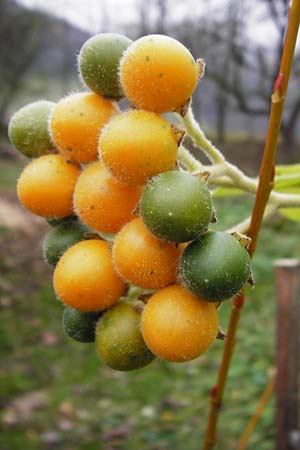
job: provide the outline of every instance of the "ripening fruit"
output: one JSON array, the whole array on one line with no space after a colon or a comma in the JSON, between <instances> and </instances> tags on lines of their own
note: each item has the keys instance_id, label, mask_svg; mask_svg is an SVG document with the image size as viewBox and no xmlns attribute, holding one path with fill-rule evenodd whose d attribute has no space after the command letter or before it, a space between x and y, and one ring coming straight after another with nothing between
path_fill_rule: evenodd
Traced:
<instances>
[{"instance_id":1,"label":"ripening fruit","mask_svg":"<svg viewBox=\"0 0 300 450\"><path fill-rule=\"evenodd\" d=\"M76 93L68 96L59 101L52 112L49 126L52 138L55 144L64 155L74 161L81 163L87 163L97 159L98 149L98 140L101 129L112 117L118 113L117 105L108 100L104 99L100 96L93 93Z\"/></svg>"},{"instance_id":2,"label":"ripening fruit","mask_svg":"<svg viewBox=\"0 0 300 450\"><path fill-rule=\"evenodd\" d=\"M125 95L120 84L118 70L119 62L122 55L132 41L125 36L113 33L101 33L92 37L85 42L80 51L78 59L78 64L81 76L83 81L92 91L105 97L114 98L118 100Z\"/></svg>"},{"instance_id":3,"label":"ripening fruit","mask_svg":"<svg viewBox=\"0 0 300 450\"><path fill-rule=\"evenodd\" d=\"M187 246L182 255L180 263L180 276L183 283L188 290L208 301L215 302L219 302L228 299L240 291L249 278L251 269L250 258L246 249L232 236L228 233L224 232L208 232L202 235Z\"/></svg>"},{"instance_id":4,"label":"ripening fruit","mask_svg":"<svg viewBox=\"0 0 300 450\"><path fill-rule=\"evenodd\" d=\"M127 97L136 107L159 113L176 110L182 106L189 99L197 85L198 75L197 65L193 57L186 47L176 40L167 36L159 35L148 35L137 40L131 44L125 52L120 63L120 76L121 84Z\"/></svg>"},{"instance_id":5,"label":"ripening fruit","mask_svg":"<svg viewBox=\"0 0 300 450\"><path fill-rule=\"evenodd\" d=\"M133 212L139 200L141 193L141 188L137 186L131 187L125 185L112 177L101 162L95 162L85 169L79 178L75 188L74 197L74 207L77 214L82 221L97 231L108 233L115 233L121 229L124 224L134 218Z\"/></svg>"},{"instance_id":6,"label":"ripening fruit","mask_svg":"<svg viewBox=\"0 0 300 450\"><path fill-rule=\"evenodd\" d=\"M149 181L142 195L140 210L143 221L152 234L158 238L174 242L186 242L194 239L200 234L207 230L212 214L212 199L207 185L197 177L190 174L177 171L161 173Z\"/></svg>"},{"instance_id":7,"label":"ripening fruit","mask_svg":"<svg viewBox=\"0 0 300 450\"><path fill-rule=\"evenodd\" d=\"M137 218L124 226L120 232L116 235L113 247L113 258L115 266L119 274L125 279L136 285L146 289L159 289L169 284L173 283L176 279L178 262L182 249L177 247L173 244L159 240L152 235L145 226L140 218Z\"/></svg>"},{"instance_id":8,"label":"ripening fruit","mask_svg":"<svg viewBox=\"0 0 300 450\"><path fill-rule=\"evenodd\" d=\"M69 216L73 213L72 204L72 198L76 182L80 172L78 165L69 162L61 155L56 155L52 154L39 157L31 162L25 167L18 180L17 187L17 191L19 199L23 206L35 214L49 218L61 218Z\"/></svg>"},{"instance_id":9,"label":"ripening fruit","mask_svg":"<svg viewBox=\"0 0 300 450\"><path fill-rule=\"evenodd\" d=\"M115 271L113 266L111 253L107 242L99 240L85 240L74 245L65 252L59 261L55 269L53 281L56 294L64 303L72 307L81 311L96 311L105 309L115 304L125 290L125 285Z\"/></svg>"},{"instance_id":10,"label":"ripening fruit","mask_svg":"<svg viewBox=\"0 0 300 450\"><path fill-rule=\"evenodd\" d=\"M72 221L70 220L60 224L53 228L45 237L43 244L43 255L44 259L50 266L54 267L57 263L60 258L66 250L76 243L84 239L85 234L90 230L78 221Z\"/></svg>"},{"instance_id":11,"label":"ripening fruit","mask_svg":"<svg viewBox=\"0 0 300 450\"><path fill-rule=\"evenodd\" d=\"M48 130L48 122L51 111L55 105L55 103L43 100L41 100L27 105L18 110L12 117L9 124L8 133L11 142L21 153L30 158L34 158L49 153L53 147Z\"/></svg>"},{"instance_id":12,"label":"ripening fruit","mask_svg":"<svg viewBox=\"0 0 300 450\"><path fill-rule=\"evenodd\" d=\"M66 306L64 309L63 318L63 328L65 333L70 337L76 341L84 343L89 343L95 341L95 331L97 322L102 314L102 312L82 312L70 307Z\"/></svg>"},{"instance_id":13,"label":"ripening fruit","mask_svg":"<svg viewBox=\"0 0 300 450\"><path fill-rule=\"evenodd\" d=\"M175 134L172 129L170 124L163 118L151 112L133 110L124 113L114 118L105 126L100 137L99 143L100 155L105 165L112 174L114 176L121 181L130 185L143 184L148 178L161 172L172 170L174 168L177 154L178 146Z\"/></svg>"},{"instance_id":14,"label":"ripening fruit","mask_svg":"<svg viewBox=\"0 0 300 450\"><path fill-rule=\"evenodd\" d=\"M123 371L129 371L143 367L151 363L155 357L146 346L143 339L140 328L140 320L141 310L144 305L141 301L129 302L122 301L107 311L100 319L97 325L96 332L96 348L99 356L103 363L113 369Z\"/></svg>"},{"instance_id":15,"label":"ripening fruit","mask_svg":"<svg viewBox=\"0 0 300 450\"><path fill-rule=\"evenodd\" d=\"M218 320L217 311L215 305L207 302L185 290L181 285L177 284L167 287L155 293L148 301L144 309L142 316L141 330L146 344L155 355L166 360L174 362L183 362L193 360L205 352L212 343L216 337L218 332Z\"/></svg>"}]
</instances>

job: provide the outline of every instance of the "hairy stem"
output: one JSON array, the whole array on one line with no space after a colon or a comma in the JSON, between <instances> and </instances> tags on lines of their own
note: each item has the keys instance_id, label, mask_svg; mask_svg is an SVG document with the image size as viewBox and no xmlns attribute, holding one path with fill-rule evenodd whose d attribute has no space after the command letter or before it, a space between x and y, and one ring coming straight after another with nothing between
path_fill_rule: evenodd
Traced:
<instances>
[{"instance_id":1,"label":"hairy stem","mask_svg":"<svg viewBox=\"0 0 300 450\"><path fill-rule=\"evenodd\" d=\"M212 163L220 163L225 161L223 154L219 151L205 135L197 122L194 117L193 112L191 108L189 108L186 114L182 119L184 125L188 135L189 135L196 146L202 149L202 150L206 155Z\"/></svg>"},{"instance_id":2,"label":"hairy stem","mask_svg":"<svg viewBox=\"0 0 300 450\"><path fill-rule=\"evenodd\" d=\"M189 172L200 172L207 171L211 174L208 180L208 184L213 187L229 187L238 188L253 195L256 195L258 184L258 179L253 179L247 176L237 167L226 161L218 164L208 165L202 165L182 144L178 151L178 159L185 167ZM279 207L300 207L300 195L294 194L286 194L272 191L270 194L269 203L275 204Z\"/></svg>"}]
</instances>

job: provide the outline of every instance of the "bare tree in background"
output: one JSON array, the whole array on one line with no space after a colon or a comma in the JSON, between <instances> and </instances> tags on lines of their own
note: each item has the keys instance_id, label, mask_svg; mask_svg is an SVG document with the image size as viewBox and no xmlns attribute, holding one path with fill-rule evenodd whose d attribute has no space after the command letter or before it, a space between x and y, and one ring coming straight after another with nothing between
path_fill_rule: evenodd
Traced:
<instances>
[{"instance_id":1,"label":"bare tree in background","mask_svg":"<svg viewBox=\"0 0 300 450\"><path fill-rule=\"evenodd\" d=\"M7 0L0 0L0 41L2 45L0 47L0 68L1 66L0 77L1 88L0 97L0 124L1 128L5 127L5 117L7 108L10 103L12 98L21 86L22 80L41 49L42 43L42 37L46 31L46 21L42 15L36 12L24 10L17 6L13 1Z\"/></svg>"},{"instance_id":2,"label":"bare tree in background","mask_svg":"<svg viewBox=\"0 0 300 450\"><path fill-rule=\"evenodd\" d=\"M206 29L212 40L212 49L223 48L223 71L219 63L208 55L209 61L209 69L206 75L218 86L219 98L225 99L229 97L234 100L235 105L238 110L246 115L254 117L258 116L267 117L269 113L269 98L278 71L282 49L289 4L289 0L263 0L267 8L267 18L271 19L277 30L277 34L270 36L272 40L271 45L267 48L250 39L246 34L246 8L251 8L251 2L229 0L227 14L218 20L208 19ZM287 150L291 150L294 142L294 132L300 112L300 92L298 88L294 93L290 108L286 112L282 126L282 132ZM222 106L219 105L218 121L219 135L224 135L224 122Z\"/></svg>"}]
</instances>

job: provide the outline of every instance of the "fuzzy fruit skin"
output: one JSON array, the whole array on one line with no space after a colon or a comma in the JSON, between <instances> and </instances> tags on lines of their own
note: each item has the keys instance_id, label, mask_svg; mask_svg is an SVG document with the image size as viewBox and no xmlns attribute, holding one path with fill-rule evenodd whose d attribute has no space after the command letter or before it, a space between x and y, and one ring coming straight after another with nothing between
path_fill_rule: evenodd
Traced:
<instances>
[{"instance_id":1,"label":"fuzzy fruit skin","mask_svg":"<svg viewBox=\"0 0 300 450\"><path fill-rule=\"evenodd\" d=\"M48 122L51 111L55 105L55 103L43 100L41 100L27 105L18 110L12 117L10 121L8 131L9 139L19 152L30 158L35 158L47 154L54 148L48 130Z\"/></svg>"},{"instance_id":2,"label":"fuzzy fruit skin","mask_svg":"<svg viewBox=\"0 0 300 450\"><path fill-rule=\"evenodd\" d=\"M214 304L209 303L187 291L183 286L177 284L167 287L155 293L148 301L143 311L141 329L146 344L155 355L166 360L173 362L183 362L193 360L205 352L215 339L218 331L218 318L217 311Z\"/></svg>"},{"instance_id":3,"label":"fuzzy fruit skin","mask_svg":"<svg viewBox=\"0 0 300 450\"><path fill-rule=\"evenodd\" d=\"M84 223L96 230L106 233L116 233L128 222L134 218L133 212L138 202L141 195L141 187L137 186L130 187L121 183L110 174L101 162L95 162L85 169L79 178L74 191L74 207L77 214Z\"/></svg>"},{"instance_id":4,"label":"fuzzy fruit skin","mask_svg":"<svg viewBox=\"0 0 300 450\"><path fill-rule=\"evenodd\" d=\"M145 289L159 289L175 282L177 274L177 269L182 248L158 239L153 236L148 230L140 218L137 218L124 226L120 232L116 235L113 247L113 259L117 272L125 279L136 285Z\"/></svg>"},{"instance_id":5,"label":"fuzzy fruit skin","mask_svg":"<svg viewBox=\"0 0 300 450\"><path fill-rule=\"evenodd\" d=\"M107 242L99 240L85 240L74 245L66 251L60 259L55 269L53 279L54 289L59 299L67 305L84 312L87 311L99 311L108 308L118 301L118 300L125 291L126 285L117 274L114 269L109 245Z\"/></svg>"},{"instance_id":6,"label":"fuzzy fruit skin","mask_svg":"<svg viewBox=\"0 0 300 450\"><path fill-rule=\"evenodd\" d=\"M117 106L113 103L94 93L89 93L83 92L70 95L60 100L56 105L51 114L49 126L52 138L55 144L62 154L74 161L81 163L88 163L97 159L99 134L104 125L114 116L119 112Z\"/></svg>"},{"instance_id":7,"label":"fuzzy fruit skin","mask_svg":"<svg viewBox=\"0 0 300 450\"><path fill-rule=\"evenodd\" d=\"M232 236L227 232L208 232L192 242L185 249L181 257L179 272L180 277L186 288L196 295L200 296L207 301L216 302L223 301L230 298L241 290L249 278L251 269L251 264L249 255L246 249Z\"/></svg>"},{"instance_id":8,"label":"fuzzy fruit skin","mask_svg":"<svg viewBox=\"0 0 300 450\"><path fill-rule=\"evenodd\" d=\"M138 369L151 363L155 357L147 347L144 342L140 329L140 313L139 309L143 307L143 303L139 301L131 302L122 301L111 308L101 317L97 325L96 332L96 347L98 355L104 364L115 370L124 371L128 371Z\"/></svg>"},{"instance_id":9,"label":"fuzzy fruit skin","mask_svg":"<svg viewBox=\"0 0 300 450\"><path fill-rule=\"evenodd\" d=\"M142 196L140 210L143 221L152 234L158 238L167 240L173 242L186 242L194 239L207 230L212 214L212 201L208 186L197 177L190 174L177 171L173 171L160 174L148 181Z\"/></svg>"},{"instance_id":10,"label":"fuzzy fruit skin","mask_svg":"<svg viewBox=\"0 0 300 450\"><path fill-rule=\"evenodd\" d=\"M97 322L99 318L102 314L102 312L81 312L73 308L67 306L64 308L63 319L63 329L66 334L74 340L78 342L86 343L95 342L95 331Z\"/></svg>"},{"instance_id":11,"label":"fuzzy fruit skin","mask_svg":"<svg viewBox=\"0 0 300 450\"><path fill-rule=\"evenodd\" d=\"M112 33L102 33L94 36L87 40L80 50L78 62L80 72L83 82L94 92L109 98L121 99L124 95L123 89L120 84L118 70L120 59L123 53L133 41L123 35Z\"/></svg>"},{"instance_id":12,"label":"fuzzy fruit skin","mask_svg":"<svg viewBox=\"0 0 300 450\"><path fill-rule=\"evenodd\" d=\"M55 155L45 155L33 160L25 167L18 180L17 187L17 191L19 199L23 206L35 214L49 218L63 218L72 215L73 211L72 199L75 186L78 177L80 173L80 169L78 165L69 162L61 155Z\"/></svg>"},{"instance_id":13,"label":"fuzzy fruit skin","mask_svg":"<svg viewBox=\"0 0 300 450\"><path fill-rule=\"evenodd\" d=\"M51 267L55 267L55 266L60 258L65 252L69 248L76 243L84 239L84 235L90 230L88 228L79 222L73 221L69 221L58 225L49 232L46 236L43 242L43 255L44 259Z\"/></svg>"},{"instance_id":14,"label":"fuzzy fruit skin","mask_svg":"<svg viewBox=\"0 0 300 450\"><path fill-rule=\"evenodd\" d=\"M174 133L169 123L162 117L156 114L146 111L131 110L124 113L114 118L106 125L101 134L99 142L99 147L100 157L111 174L122 182L130 185L143 184L150 177L159 173L171 170L175 167L175 163L178 149L178 144Z\"/></svg>"},{"instance_id":15,"label":"fuzzy fruit skin","mask_svg":"<svg viewBox=\"0 0 300 450\"><path fill-rule=\"evenodd\" d=\"M148 35L137 40L131 44L125 52L120 63L120 78L122 86L127 97L137 108L144 109L158 113L166 112L178 109L189 99L197 85L198 77L197 65L193 57L186 47L176 40L167 36L159 35Z\"/></svg>"}]
</instances>

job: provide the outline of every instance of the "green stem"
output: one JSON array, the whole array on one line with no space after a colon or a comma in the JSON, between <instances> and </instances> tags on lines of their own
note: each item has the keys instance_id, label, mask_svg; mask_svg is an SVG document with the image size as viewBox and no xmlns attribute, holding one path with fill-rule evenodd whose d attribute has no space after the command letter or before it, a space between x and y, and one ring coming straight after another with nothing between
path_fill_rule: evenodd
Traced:
<instances>
[{"instance_id":1,"label":"green stem","mask_svg":"<svg viewBox=\"0 0 300 450\"><path fill-rule=\"evenodd\" d=\"M188 149L181 145L178 151L178 160L191 172L200 172L207 171L211 174L208 180L208 184L212 186L232 187L239 188L253 195L256 195L258 184L258 180L245 175L239 168L225 160L220 151L213 147L223 158L222 162L220 162L210 165L203 165L190 153ZM300 196L295 194L285 194L272 191L268 202L281 206L297 207L300 206ZM189 124L193 127L193 135L202 137L196 141L198 142L203 142L203 140L210 144L210 141L206 138L204 133L194 119ZM192 114L191 109L188 114Z\"/></svg>"},{"instance_id":2,"label":"green stem","mask_svg":"<svg viewBox=\"0 0 300 450\"><path fill-rule=\"evenodd\" d=\"M201 148L203 152L204 152L211 162L216 164L221 163L225 161L225 159L223 155L212 143L205 135L197 122L194 117L192 109L191 110L191 106L185 116L181 119L184 125L188 135L190 136L193 142L197 147Z\"/></svg>"}]
</instances>

